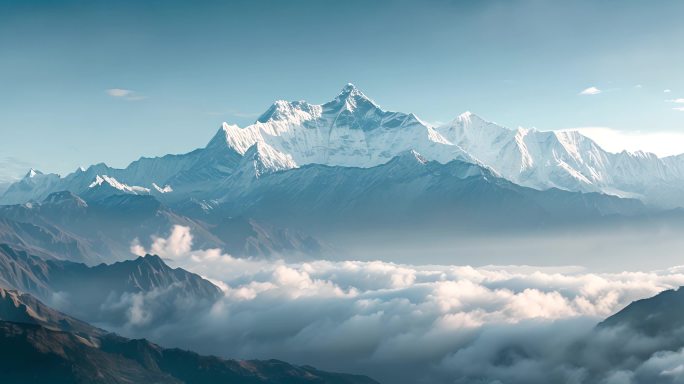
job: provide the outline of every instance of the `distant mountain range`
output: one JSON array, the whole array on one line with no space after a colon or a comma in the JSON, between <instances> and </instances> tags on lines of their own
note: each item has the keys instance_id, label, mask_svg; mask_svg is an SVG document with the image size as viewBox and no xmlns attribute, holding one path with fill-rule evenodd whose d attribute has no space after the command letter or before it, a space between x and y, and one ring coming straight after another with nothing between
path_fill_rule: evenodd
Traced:
<instances>
[{"instance_id":1,"label":"distant mountain range","mask_svg":"<svg viewBox=\"0 0 684 384\"><path fill-rule=\"evenodd\" d=\"M412 230L414 235L441 233L446 236L480 233L491 235L505 231L527 231L562 227L575 224L599 225L610 220L641 222L644 217L660 217L663 210L684 205L684 156L661 158L646 153L608 153L578 132L542 132L524 129L510 130L466 112L444 126L431 126L412 114L385 111L350 83L331 101L322 105L277 100L255 123L243 128L224 123L206 147L184 154L140 159L119 170L100 163L62 177L30 170L23 179L11 185L0 199L0 241L38 255L96 264L100 262L128 259L130 243L135 239L148 245L152 236L165 236L175 224L191 228L197 248L219 247L236 256L267 256L276 254L321 255L344 252L345 240L338 235ZM668 219L684 223L681 209L665 213Z\"/></svg>"},{"instance_id":2,"label":"distant mountain range","mask_svg":"<svg viewBox=\"0 0 684 384\"><path fill-rule=\"evenodd\" d=\"M113 193L150 194L166 201L179 201L191 198L210 200L224 192L221 186L239 170L257 178L267 173L292 169L312 164L345 167L369 168L380 165L407 151L415 151L424 158L445 164L453 160L461 160L486 168L495 175L520 185L542 190L553 188L578 192L594 192L641 199L645 203L662 207L684 207L684 156L657 157L646 152L610 154L584 135L571 131L542 132L531 129L509 129L487 121L468 111L442 127L429 125L412 114L386 111L349 83L332 101L319 105L298 101L293 102L277 101L251 125L244 128L224 123L206 147L181 155L168 155L157 158L142 158L123 169L115 169L101 163L62 177L32 170L20 181L10 186L0 199L2 204L18 204L30 201L41 201L53 192L70 191L78 195L105 196Z\"/></svg>"},{"instance_id":3,"label":"distant mountain range","mask_svg":"<svg viewBox=\"0 0 684 384\"><path fill-rule=\"evenodd\" d=\"M376 229L412 229L417 230L452 229L454 233L492 231L516 228L535 229L556 224L593 220L614 215L633 216L649 212L640 201L595 193L579 193L553 189L542 191L520 186L498 176L491 170L472 163L454 160L444 164L428 160L414 150L398 154L386 163L368 168L347 167L310 164L284 172L267 173L246 183L238 177L227 180L220 189L223 195L217 199L216 212L265 220L280 225L294 226L324 237L338 231L366 231Z\"/></svg>"},{"instance_id":4,"label":"distant mountain range","mask_svg":"<svg viewBox=\"0 0 684 384\"><path fill-rule=\"evenodd\" d=\"M13 246L41 256L84 262L90 264L130 258L130 244L135 238L147 245L153 236L165 236L175 224L192 229L195 246L199 248L221 248L235 256L267 256L277 254L323 256L334 251L344 253L344 242L340 237L384 231L406 232L416 237L427 233L457 236L479 233L492 234L515 231L532 231L575 225L596 225L617 220L640 222L646 216L654 216L654 211L636 199L627 199L599 193L572 192L556 189L539 190L518 185L500 177L489 168L458 160L442 163L428 160L415 151L402 152L386 163L367 168L332 166L312 164L284 171L262 172L262 160L256 148L251 147L239 166L214 189L210 200L189 199L174 201L158 196L120 191L102 194L87 190L79 196L69 191L53 192L40 202L0 206L0 239ZM671 216L675 218L684 216L674 212Z\"/></svg>"},{"instance_id":5,"label":"distant mountain range","mask_svg":"<svg viewBox=\"0 0 684 384\"><path fill-rule=\"evenodd\" d=\"M210 201L206 206L193 200L176 204L174 210L150 195L116 194L100 197L94 200L91 195L87 201L71 192L63 191L50 194L43 202L0 206L0 241L43 257L64 259L95 264L105 261L130 259L130 244L136 237L143 243L149 242L151 236L164 235L175 225L183 225L192 229L195 244L199 247L219 247L232 254L242 256L263 256L278 253L311 254L324 254L329 247L315 239L297 231L277 227L245 217L228 216L210 217L207 210L214 206Z\"/></svg>"},{"instance_id":6,"label":"distant mountain range","mask_svg":"<svg viewBox=\"0 0 684 384\"><path fill-rule=\"evenodd\" d=\"M92 326L48 307L28 294L0 288L0 368L3 383L9 384L35 382L56 383L205 383L342 384L372 384L376 382L369 377L326 372L307 366L300 367L276 360L261 361L253 360L246 361L226 360L177 349L166 349L143 339L131 340Z\"/></svg>"}]
</instances>

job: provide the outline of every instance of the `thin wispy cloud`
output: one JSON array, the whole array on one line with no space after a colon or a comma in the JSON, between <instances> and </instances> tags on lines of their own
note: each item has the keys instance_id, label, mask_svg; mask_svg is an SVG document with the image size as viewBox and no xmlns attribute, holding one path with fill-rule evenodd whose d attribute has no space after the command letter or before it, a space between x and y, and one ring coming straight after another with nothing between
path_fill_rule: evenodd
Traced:
<instances>
[{"instance_id":1,"label":"thin wispy cloud","mask_svg":"<svg viewBox=\"0 0 684 384\"><path fill-rule=\"evenodd\" d=\"M107 94L108 94L113 97L125 97L133 93L132 92L131 90L117 88L107 89Z\"/></svg>"},{"instance_id":2,"label":"thin wispy cloud","mask_svg":"<svg viewBox=\"0 0 684 384\"><path fill-rule=\"evenodd\" d=\"M671 90L670 89L666 89L662 92L667 93L671 93Z\"/></svg>"},{"instance_id":3,"label":"thin wispy cloud","mask_svg":"<svg viewBox=\"0 0 684 384\"><path fill-rule=\"evenodd\" d=\"M594 86L582 90L579 94L580 95L593 95L600 94L602 91L596 87Z\"/></svg>"},{"instance_id":4,"label":"thin wispy cloud","mask_svg":"<svg viewBox=\"0 0 684 384\"><path fill-rule=\"evenodd\" d=\"M675 108L671 108L676 111L680 111L684 112L684 107L673 107Z\"/></svg>"},{"instance_id":5,"label":"thin wispy cloud","mask_svg":"<svg viewBox=\"0 0 684 384\"><path fill-rule=\"evenodd\" d=\"M106 90L106 93L111 97L123 99L131 101L135 101L145 99L145 97L132 90L119 88L111 88Z\"/></svg>"}]
</instances>

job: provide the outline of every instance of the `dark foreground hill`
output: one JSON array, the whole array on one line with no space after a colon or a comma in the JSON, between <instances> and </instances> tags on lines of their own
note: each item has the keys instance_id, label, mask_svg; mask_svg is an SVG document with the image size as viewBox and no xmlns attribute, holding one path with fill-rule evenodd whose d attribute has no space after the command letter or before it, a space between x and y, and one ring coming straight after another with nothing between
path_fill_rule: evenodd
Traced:
<instances>
[{"instance_id":1,"label":"dark foreground hill","mask_svg":"<svg viewBox=\"0 0 684 384\"><path fill-rule=\"evenodd\" d=\"M189 383L277 383L288 384L303 383L356 384L371 384L376 382L368 377L335 373L324 372L308 366L295 366L278 360L258 361L225 360L178 349L166 349L143 339L128 339L99 329L51 309L29 295L10 290L0 289L0 376L4 384L25 383Z\"/></svg>"}]
</instances>

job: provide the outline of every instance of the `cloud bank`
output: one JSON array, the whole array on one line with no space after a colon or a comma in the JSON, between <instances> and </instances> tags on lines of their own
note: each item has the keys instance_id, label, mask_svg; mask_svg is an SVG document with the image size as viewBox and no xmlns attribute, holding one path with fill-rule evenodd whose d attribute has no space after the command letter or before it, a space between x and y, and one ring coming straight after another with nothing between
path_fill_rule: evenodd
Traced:
<instances>
[{"instance_id":1,"label":"cloud bank","mask_svg":"<svg viewBox=\"0 0 684 384\"><path fill-rule=\"evenodd\" d=\"M497 382L508 383L591 382L619 383L642 382L643 377L682 380L684 371L674 362L681 351L659 349L662 343L635 334L628 330L595 331L594 324L632 301L651 296L665 289L684 285L684 268L675 268L661 271L594 274L571 268L554 270L520 266L475 268L467 266L407 265L376 261L369 262L316 260L296 263L279 260L238 259L214 249L196 250L192 248L192 235L187 227L175 226L168 238L154 238L148 251L135 242L131 248L134 253L153 252L165 258L169 264L195 272L215 282L226 294L205 313L196 313L192 321L153 329L153 338L165 344L228 357L253 358L277 358L327 369L368 374L384 382L405 383L447 383ZM144 301L136 301L131 320L146 322L151 317Z\"/></svg>"},{"instance_id":2,"label":"cloud bank","mask_svg":"<svg viewBox=\"0 0 684 384\"><path fill-rule=\"evenodd\" d=\"M653 153L661 157L676 155L684 153L684 132L658 132L626 131L603 127L584 127L582 128L573 129L597 142L601 147L610 152L616 153L626 150L631 152L642 151Z\"/></svg>"}]
</instances>

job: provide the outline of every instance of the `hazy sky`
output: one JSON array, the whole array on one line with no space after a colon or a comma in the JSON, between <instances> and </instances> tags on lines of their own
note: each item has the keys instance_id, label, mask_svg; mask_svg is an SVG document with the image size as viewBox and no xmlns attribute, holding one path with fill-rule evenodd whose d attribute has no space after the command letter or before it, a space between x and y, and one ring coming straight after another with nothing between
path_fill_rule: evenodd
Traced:
<instances>
[{"instance_id":1,"label":"hazy sky","mask_svg":"<svg viewBox=\"0 0 684 384\"><path fill-rule=\"evenodd\" d=\"M623 140L655 150L666 143L671 153L684 141L684 104L668 101L684 97L684 1L548 1L255 1L58 1L0 0L0 164L13 160L33 164L44 171L69 172L78 166L102 161L121 167L138 157L185 151L205 145L223 120L246 125L277 99L302 99L320 104L334 97L345 83L352 82L385 108L415 113L428 122L446 122L467 109L509 127L526 126L544 130L583 127L609 127L619 132L593 129L612 142ZM651 144L634 134L649 133Z\"/></svg>"}]
</instances>

